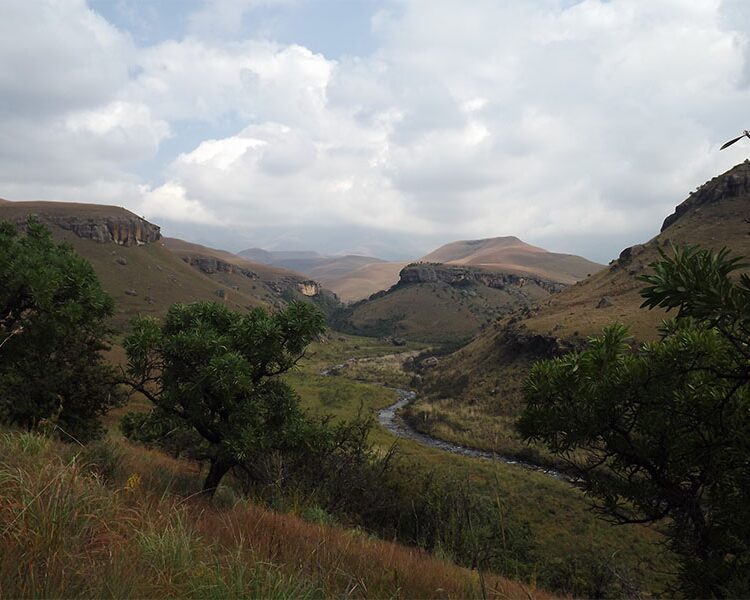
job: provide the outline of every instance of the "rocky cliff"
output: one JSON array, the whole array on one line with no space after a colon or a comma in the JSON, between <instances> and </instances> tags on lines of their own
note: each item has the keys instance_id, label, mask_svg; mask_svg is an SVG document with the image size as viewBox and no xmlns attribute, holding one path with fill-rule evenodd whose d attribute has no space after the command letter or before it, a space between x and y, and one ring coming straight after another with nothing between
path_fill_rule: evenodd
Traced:
<instances>
[{"instance_id":1,"label":"rocky cliff","mask_svg":"<svg viewBox=\"0 0 750 600\"><path fill-rule=\"evenodd\" d=\"M314 297L320 294L321 290L320 284L313 280L308 280L306 281L302 281L297 284L298 291L302 294L307 297Z\"/></svg>"},{"instance_id":2,"label":"rocky cliff","mask_svg":"<svg viewBox=\"0 0 750 600\"><path fill-rule=\"evenodd\" d=\"M663 232L677 221L684 215L702 206L718 203L722 201L736 198L750 193L750 161L746 160L744 162L736 166L728 172L712 179L701 186L695 191L683 202L675 208L675 212L667 217L663 223L661 230Z\"/></svg>"},{"instance_id":3,"label":"rocky cliff","mask_svg":"<svg viewBox=\"0 0 750 600\"><path fill-rule=\"evenodd\" d=\"M67 214L60 214L59 207L47 212L44 208L30 207L24 212L25 204L37 204L35 203L5 203L2 207L12 206L14 214L9 214L7 218L23 229L29 216L36 216L41 223L50 226L56 226L64 230L69 231L82 238L94 240L99 243L114 243L124 246L133 246L146 244L154 242L161 238L160 227L149 222L123 209L116 209L124 214L110 216L97 214L91 215Z\"/></svg>"},{"instance_id":4,"label":"rocky cliff","mask_svg":"<svg viewBox=\"0 0 750 600\"><path fill-rule=\"evenodd\" d=\"M558 292L567 287L563 284L548 281L540 278L509 273L489 271L473 267L434 263L418 263L409 265L400 271L400 279L397 286L412 284L441 282L456 287L462 287L474 285L482 285L496 289L522 288L532 282L550 293Z\"/></svg>"},{"instance_id":5,"label":"rocky cliff","mask_svg":"<svg viewBox=\"0 0 750 600\"><path fill-rule=\"evenodd\" d=\"M259 279L258 274L252 271L210 256L192 255L182 255L182 260L188 264L207 274L222 273L237 273L253 279Z\"/></svg>"}]
</instances>

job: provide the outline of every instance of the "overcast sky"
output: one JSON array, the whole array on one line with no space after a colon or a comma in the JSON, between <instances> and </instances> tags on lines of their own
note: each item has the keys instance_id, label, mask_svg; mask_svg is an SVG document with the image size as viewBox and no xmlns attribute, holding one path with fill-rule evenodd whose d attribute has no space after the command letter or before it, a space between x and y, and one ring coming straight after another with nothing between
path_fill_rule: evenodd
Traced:
<instances>
[{"instance_id":1,"label":"overcast sky","mask_svg":"<svg viewBox=\"0 0 750 600\"><path fill-rule=\"evenodd\" d=\"M123 205L163 227L166 234L233 250L251 247L369 253L389 258L415 257L451 240L512 235L545 247L607 262L626 246L645 241L657 232L663 219L692 189L750 156L750 139L719 153L719 145L750 125L750 2L746 0L392 0L0 0L0 198L66 200Z\"/></svg>"}]
</instances>

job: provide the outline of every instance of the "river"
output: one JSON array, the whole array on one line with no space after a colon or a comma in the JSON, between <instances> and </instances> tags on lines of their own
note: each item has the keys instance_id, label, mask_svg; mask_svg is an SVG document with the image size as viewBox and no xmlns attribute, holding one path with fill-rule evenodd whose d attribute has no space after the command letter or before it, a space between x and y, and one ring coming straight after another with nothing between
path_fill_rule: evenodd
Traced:
<instances>
[{"instance_id":1,"label":"river","mask_svg":"<svg viewBox=\"0 0 750 600\"><path fill-rule=\"evenodd\" d=\"M553 478L575 484L575 478L563 472L495 452L481 450L453 443L427 435L416 430L399 414L399 410L405 407L416 399L416 392L401 388L388 387L398 393L398 400L393 404L378 411L379 424L396 437L412 440L429 447L467 457L496 461L545 474ZM347 362L321 371L321 375L330 376L338 373L347 366Z\"/></svg>"}]
</instances>

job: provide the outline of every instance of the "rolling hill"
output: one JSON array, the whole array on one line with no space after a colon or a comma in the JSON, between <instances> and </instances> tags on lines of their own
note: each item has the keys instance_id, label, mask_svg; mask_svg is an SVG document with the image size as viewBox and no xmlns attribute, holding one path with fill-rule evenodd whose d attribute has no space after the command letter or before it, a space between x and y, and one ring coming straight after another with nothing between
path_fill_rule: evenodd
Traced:
<instances>
[{"instance_id":1,"label":"rolling hill","mask_svg":"<svg viewBox=\"0 0 750 600\"><path fill-rule=\"evenodd\" d=\"M244 310L249 307L278 305L291 297L303 297L301 284L310 281L304 276L245 262L233 273L206 273L198 260L189 260L189 248L200 248L192 255L213 258L217 265L223 260L230 260L233 255L175 240L161 238L160 228L121 207L67 202L17 202L0 199L0 218L22 227L29 215L34 215L49 228L56 239L70 243L79 254L91 262L104 288L115 300L116 310L112 325L121 331L133 317L139 314L162 315L172 303L202 300L223 301L233 309ZM246 276L238 275L240 268L254 273L255 279ZM325 294L318 285L317 292L321 297ZM307 293L314 291L314 286L308 286Z\"/></svg>"},{"instance_id":2,"label":"rolling hill","mask_svg":"<svg viewBox=\"0 0 750 600\"><path fill-rule=\"evenodd\" d=\"M600 333L603 327L615 321L627 324L636 340L655 339L659 325L666 315L663 311L640 309L642 283L636 277L648 271L650 263L658 259L660 250L669 252L672 245L693 244L715 249L726 247L741 255L750 256L750 162L746 161L703 185L676 208L674 213L666 218L659 234L643 244L627 248L605 269L551 297L538 307L525 313L516 313L496 323L456 353L440 360L439 368L427 374L425 391L430 395L412 409L412 421L424 430L447 439L460 439L473 445L506 451L521 449L512 434L512 422L522 405L521 385L531 364L536 360L557 355L584 345L587 337Z\"/></svg>"},{"instance_id":3,"label":"rolling hill","mask_svg":"<svg viewBox=\"0 0 750 600\"><path fill-rule=\"evenodd\" d=\"M398 273L407 263L388 262L375 257L356 255L333 256L320 254L312 251L269 251L258 248L252 248L237 253L242 257L256 262L275 266L303 273L310 278L320 282L324 287L336 293L343 302L350 302L360 300L382 290L387 289L398 281Z\"/></svg>"},{"instance_id":4,"label":"rolling hill","mask_svg":"<svg viewBox=\"0 0 750 600\"><path fill-rule=\"evenodd\" d=\"M601 270L604 266L575 255L554 253L526 243L514 236L507 236L485 239L456 241L440 247L422 258L419 262L427 262L473 266L493 271L523 274L567 284L571 284Z\"/></svg>"},{"instance_id":5,"label":"rolling hill","mask_svg":"<svg viewBox=\"0 0 750 600\"><path fill-rule=\"evenodd\" d=\"M427 255L419 262L406 266L401 270L398 283L386 291L374 295L349 307L341 316L336 325L348 331L369 335L388 335L430 342L450 342L469 338L488 325L518 308L545 300L571 283L603 267L578 256L551 253L525 243L514 237L480 240L455 242L442 247Z\"/></svg>"}]
</instances>

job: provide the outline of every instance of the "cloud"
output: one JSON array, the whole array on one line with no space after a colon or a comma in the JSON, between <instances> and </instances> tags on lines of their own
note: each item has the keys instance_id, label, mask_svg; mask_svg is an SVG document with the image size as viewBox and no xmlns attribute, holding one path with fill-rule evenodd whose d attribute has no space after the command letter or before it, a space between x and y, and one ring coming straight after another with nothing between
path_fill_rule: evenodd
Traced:
<instances>
[{"instance_id":1,"label":"cloud","mask_svg":"<svg viewBox=\"0 0 750 600\"><path fill-rule=\"evenodd\" d=\"M187 17L187 36L142 47L79 1L30 4L8 0L0 9L0 195L61 198L94 201L117 200L157 219L227 228L227 239L301 244L321 244L323 230L327 251L352 249L354 230L374 247L384 239L394 255L455 239L511 234L557 250L580 251L604 261L616 254L625 239L636 244L654 234L666 214L694 187L746 157L748 148L739 144L720 153L717 146L742 128L749 99L748 33L750 14L740 1L541 0L534 2L396 0L380 5L371 22L377 49L370 55L333 60L297 44L283 44L264 38L240 39L241 23L269 4L268 0L228 0L204 5ZM274 15L282 19L286 3L276 3Z\"/></svg>"},{"instance_id":2,"label":"cloud","mask_svg":"<svg viewBox=\"0 0 750 600\"><path fill-rule=\"evenodd\" d=\"M188 223L197 223L210 226L226 224L197 201L188 197L184 188L178 182L170 181L154 189L142 187L140 191L142 200L139 213L145 215L147 219L157 220L161 218L176 220Z\"/></svg>"}]
</instances>

